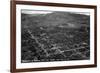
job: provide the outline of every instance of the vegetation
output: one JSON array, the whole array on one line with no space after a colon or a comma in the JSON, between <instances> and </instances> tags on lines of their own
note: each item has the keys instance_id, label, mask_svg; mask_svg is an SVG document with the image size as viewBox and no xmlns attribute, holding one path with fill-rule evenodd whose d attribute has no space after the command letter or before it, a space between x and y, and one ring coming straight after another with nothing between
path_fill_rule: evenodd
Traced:
<instances>
[{"instance_id":1,"label":"vegetation","mask_svg":"<svg viewBox=\"0 0 100 73\"><path fill-rule=\"evenodd\" d=\"M83 60L90 59L90 33L90 22L89 24L90 17L86 15L70 13L66 12L52 12L54 13L46 14L42 14L34 16L31 14L23 14L22 12L21 27L21 56L22 62L26 63L29 62L35 62L58 61L78 60Z\"/></svg>"}]
</instances>

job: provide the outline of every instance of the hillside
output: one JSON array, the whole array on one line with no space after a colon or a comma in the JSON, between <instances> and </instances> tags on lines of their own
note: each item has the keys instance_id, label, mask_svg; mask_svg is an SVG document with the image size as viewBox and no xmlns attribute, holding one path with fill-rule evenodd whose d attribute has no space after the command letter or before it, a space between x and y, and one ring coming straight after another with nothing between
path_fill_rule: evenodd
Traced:
<instances>
[{"instance_id":1,"label":"hillside","mask_svg":"<svg viewBox=\"0 0 100 73\"><path fill-rule=\"evenodd\" d=\"M21 55L22 63L33 62L39 62L56 61L61 61L78 60L85 60L90 59L90 33L90 21L89 23L90 17L88 15L78 14L71 13L67 12L51 12L53 13L45 14L21 14L21 33Z\"/></svg>"},{"instance_id":2,"label":"hillside","mask_svg":"<svg viewBox=\"0 0 100 73\"><path fill-rule=\"evenodd\" d=\"M67 12L52 12L54 13L46 14L36 14L38 15L34 14L25 14L27 15L23 14L22 15L22 20L26 18L26 20L24 21L29 22L31 23L29 24L25 24L29 26L30 26L30 24L34 25L36 25L36 24L40 26L45 26L43 25L48 26L63 26L63 24L65 24L64 27L66 26L67 27L71 27L71 26L75 27L88 26L89 26L90 21L89 23L90 17L89 16L80 14L75 14ZM27 20L28 18L28 21Z\"/></svg>"}]
</instances>

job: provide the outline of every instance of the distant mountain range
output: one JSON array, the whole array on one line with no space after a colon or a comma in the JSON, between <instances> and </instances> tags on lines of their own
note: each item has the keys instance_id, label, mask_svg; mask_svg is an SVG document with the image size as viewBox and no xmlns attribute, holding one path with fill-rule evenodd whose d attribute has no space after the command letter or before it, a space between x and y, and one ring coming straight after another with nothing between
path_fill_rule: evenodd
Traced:
<instances>
[{"instance_id":1,"label":"distant mountain range","mask_svg":"<svg viewBox=\"0 0 100 73\"><path fill-rule=\"evenodd\" d=\"M62 27L65 28L63 27L68 28L79 28L83 26L88 27L89 27L90 23L90 16L89 15L79 14L72 13L68 12L51 12L53 13L45 14L26 14L22 13L21 15L23 16L21 16L22 20L22 26L48 26L46 27L53 26Z\"/></svg>"}]
</instances>

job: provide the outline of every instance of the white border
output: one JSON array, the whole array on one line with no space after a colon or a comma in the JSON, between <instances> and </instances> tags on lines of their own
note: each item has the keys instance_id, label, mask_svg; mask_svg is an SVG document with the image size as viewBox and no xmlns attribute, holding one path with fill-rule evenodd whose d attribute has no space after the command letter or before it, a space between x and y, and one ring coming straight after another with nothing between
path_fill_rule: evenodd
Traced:
<instances>
[{"instance_id":1,"label":"white border","mask_svg":"<svg viewBox=\"0 0 100 73\"><path fill-rule=\"evenodd\" d=\"M16 5L16 68L19 69L28 68L32 68L47 67L62 66L68 66L79 65L83 65L94 64L94 9L90 9L80 8L76 8L62 7L57 7L43 6L29 5ZM90 12L90 29L91 27L90 32L90 37L91 35L90 40L90 60L86 60L76 61L68 61L54 62L41 62L33 63L35 62L31 63L21 63L21 36L20 38L21 34L21 9L25 9L36 10L43 10L58 11L63 11L78 12Z\"/></svg>"}]
</instances>

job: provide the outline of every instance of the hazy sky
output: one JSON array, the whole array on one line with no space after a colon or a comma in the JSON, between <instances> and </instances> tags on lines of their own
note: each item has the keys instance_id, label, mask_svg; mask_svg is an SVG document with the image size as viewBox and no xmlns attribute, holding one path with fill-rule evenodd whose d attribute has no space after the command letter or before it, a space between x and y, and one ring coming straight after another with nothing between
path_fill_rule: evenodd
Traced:
<instances>
[{"instance_id":1,"label":"hazy sky","mask_svg":"<svg viewBox=\"0 0 100 73\"><path fill-rule=\"evenodd\" d=\"M30 14L48 14L54 12L52 11L44 11L40 10L42 11L36 10L38 11L34 10L21 10L21 13ZM70 13L82 14L86 15L90 15L90 13L88 12L72 12Z\"/></svg>"},{"instance_id":2,"label":"hazy sky","mask_svg":"<svg viewBox=\"0 0 100 73\"><path fill-rule=\"evenodd\" d=\"M52 13L52 11L38 11L26 10L22 10L21 13L30 14L45 14Z\"/></svg>"}]
</instances>

